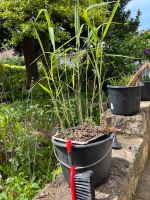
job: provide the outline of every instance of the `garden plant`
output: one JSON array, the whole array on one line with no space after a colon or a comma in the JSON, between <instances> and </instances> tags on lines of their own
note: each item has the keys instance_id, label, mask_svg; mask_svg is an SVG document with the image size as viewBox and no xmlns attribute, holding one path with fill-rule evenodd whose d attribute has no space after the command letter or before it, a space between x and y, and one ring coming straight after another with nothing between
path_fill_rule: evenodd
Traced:
<instances>
[{"instance_id":1,"label":"garden plant","mask_svg":"<svg viewBox=\"0 0 150 200\"><path fill-rule=\"evenodd\" d=\"M61 1L39 0L31 1L19 0L11 1L1 0L0 5L0 44L1 50L13 47L15 54L12 58L5 58L0 61L0 199L5 200L30 200L44 187L46 183L51 182L61 172L61 168L55 157L59 159L65 176L68 181L69 173L69 162L64 163L58 155L58 151L63 148L65 160L68 160L65 143L67 139L73 140L73 148L72 153L78 166L77 170L81 172L85 171L84 167L93 164L98 161L107 153L106 158L97 166L92 168L97 173L100 178L94 184L96 186L106 181L109 175L109 171L111 162L111 155L113 132L118 131L113 127L106 127L102 125L101 115L107 108L107 95L106 84L121 85L121 89L129 82L130 76L134 68L134 60L142 63L145 58L142 50L149 47L147 43L149 36L149 32L137 33L139 22L140 12L138 12L136 18L131 20L129 18L130 12L123 10L129 1L104 1L90 0L82 1L76 0L75 4L67 0ZM102 170L106 169L105 173L99 173L98 167ZM83 149L83 159L79 158ZM100 157L94 156L98 150ZM52 141L56 147L54 152ZM86 155L92 153L89 159Z\"/></svg>"}]
</instances>

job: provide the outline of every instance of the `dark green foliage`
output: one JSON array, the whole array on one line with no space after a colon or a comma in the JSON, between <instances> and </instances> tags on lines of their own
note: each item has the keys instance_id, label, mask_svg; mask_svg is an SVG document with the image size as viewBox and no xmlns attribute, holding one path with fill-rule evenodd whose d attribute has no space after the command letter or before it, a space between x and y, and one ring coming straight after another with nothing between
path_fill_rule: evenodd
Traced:
<instances>
[{"instance_id":1,"label":"dark green foliage","mask_svg":"<svg viewBox=\"0 0 150 200\"><path fill-rule=\"evenodd\" d=\"M23 47L24 46L23 42L25 38L32 38L34 41L34 53L33 57L40 56L41 52L38 42L37 42L34 28L36 28L38 32L45 51L50 51L53 49L49 41L48 43L48 35L47 26L44 14L40 15L40 16L36 22L36 18L40 9L47 9L54 28L55 34L56 48L63 44L68 38L73 37L75 32L74 25L74 9L75 1L62 0L54 1L47 0L43 1L41 0L29 1L23 0L13 1L9 1L3 0L0 4L0 19L3 18L3 25L11 34L11 38L6 37L6 41L8 46L12 46L13 45L16 51L22 53ZM139 24L139 20L140 12L138 12L135 19L129 19L130 11L125 11L125 7L130 0L122 0L114 18L113 22L122 23L118 24L112 23L106 38L108 42L107 43L106 52L109 53L118 54L115 49L119 49L118 45L114 45L114 40L117 38L116 44L121 44L125 37L125 35L131 32L136 32ZM94 16L94 20L95 25L99 25L101 23L105 23L114 6L114 4L110 4L109 9L110 13L109 12L106 14L107 11L103 8L94 8L94 14L89 12L89 16ZM109 69L106 73L106 77L111 77L113 76L112 72L118 68L115 58L111 63L110 59L106 59L106 69L109 64ZM80 1L79 10L81 18L81 24L85 23L83 15L83 10L89 5L89 0L83 0L85 1ZM87 26L84 26L82 32L81 36L86 38L87 34ZM28 88L30 88L30 69L28 73ZM91 0L90 4L99 3L99 1L95 0ZM71 46L75 46L75 40L68 44ZM81 40L81 46L85 43ZM34 73L38 74L36 68ZM34 78L38 79L38 75ZM102 32L101 28L99 32ZM47 66L46 62L44 66ZM45 61L43 57L44 63Z\"/></svg>"},{"instance_id":2,"label":"dark green foliage","mask_svg":"<svg viewBox=\"0 0 150 200\"><path fill-rule=\"evenodd\" d=\"M24 58L20 56L12 56L14 57L9 57L3 58L2 62L3 64L7 64L13 66L11 65L15 66L13 65L18 66L24 66L25 65Z\"/></svg>"},{"instance_id":3,"label":"dark green foliage","mask_svg":"<svg viewBox=\"0 0 150 200\"><path fill-rule=\"evenodd\" d=\"M22 42L26 36L35 39L35 34L34 27L37 29L41 37L42 42L45 49L50 49L51 45L47 43L47 37L45 37L48 33L47 26L44 15L41 15L37 22L36 20L38 13L41 9L47 9L51 20L52 20L56 35L55 36L56 41L59 46L71 36L74 35L74 7L75 3L74 1L62 0L55 1L49 0L40 0L28 1L24 0L12 1L8 1L4 0L0 2L0 19L3 19L3 27L11 33L11 39L5 36L8 46L14 46L17 51L22 52ZM87 7L89 2L88 0L83 0L85 1L80 1L81 5L81 9ZM39 50L38 43L37 42L34 49Z\"/></svg>"},{"instance_id":4,"label":"dark green foliage","mask_svg":"<svg viewBox=\"0 0 150 200\"><path fill-rule=\"evenodd\" d=\"M0 157L0 173L3 178L3 182L0 176L0 186L1 190L0 199L5 195L5 199L15 200L26 199L31 200L34 196L45 183L52 180L53 176L53 171L55 168L55 162L52 145L50 141L51 137L51 133L47 134L50 130L52 117L50 107L44 103L44 105L35 103L30 101L31 102L16 102L11 105L0 105L0 142L1 146Z\"/></svg>"},{"instance_id":5,"label":"dark green foliage","mask_svg":"<svg viewBox=\"0 0 150 200\"><path fill-rule=\"evenodd\" d=\"M106 77L111 78L119 77L124 75L128 75L134 72L136 68L136 61L140 62L139 63L139 64L146 60L147 59L145 55L144 54L144 49L149 46L148 39L150 38L150 34L149 31L144 32L139 34L135 33L130 33L122 38L115 38L110 41L110 46L108 43L105 47L106 54L110 54L108 55L104 58L104 62L106 71Z\"/></svg>"},{"instance_id":6,"label":"dark green foliage","mask_svg":"<svg viewBox=\"0 0 150 200\"><path fill-rule=\"evenodd\" d=\"M27 95L27 93L25 89L25 67L19 66L11 66L7 64L1 64L0 67L0 75L1 73L0 80L1 87L0 90L1 90L0 92L4 92L5 93L4 98L0 100L4 101L11 101L15 99L21 99Z\"/></svg>"},{"instance_id":7,"label":"dark green foliage","mask_svg":"<svg viewBox=\"0 0 150 200\"><path fill-rule=\"evenodd\" d=\"M123 39L126 35L126 34L130 33L134 33L138 31L139 23L140 25L140 20L141 12L138 10L136 17L134 18L135 19L131 18L131 11L126 9L127 4L132 0L122 0L120 3L120 5L114 17L113 23L114 22L115 22L110 28L110 30L107 36L107 38L108 40L113 39Z\"/></svg>"},{"instance_id":8,"label":"dark green foliage","mask_svg":"<svg viewBox=\"0 0 150 200\"><path fill-rule=\"evenodd\" d=\"M143 82L150 81L150 77L148 76L144 77L142 80Z\"/></svg>"},{"instance_id":9,"label":"dark green foliage","mask_svg":"<svg viewBox=\"0 0 150 200\"><path fill-rule=\"evenodd\" d=\"M109 82L110 77L111 78L115 78L132 73L135 66L134 62L138 60L142 57L143 52L143 48L141 45L144 40L140 41L140 37L138 33L138 29L140 21L140 16L141 14L139 10L136 15L135 19L134 19L130 17L131 11L125 9L130 0L124 0L120 2L120 5L115 15L113 20L114 24L112 24L110 28L106 38L106 42L104 46L105 55L104 60L104 68L105 84L106 86Z\"/></svg>"},{"instance_id":10,"label":"dark green foliage","mask_svg":"<svg viewBox=\"0 0 150 200\"><path fill-rule=\"evenodd\" d=\"M132 77L132 75L124 76L126 75L122 76L121 76L117 78L115 78L111 80L110 81L110 85L117 86L127 86Z\"/></svg>"},{"instance_id":11,"label":"dark green foliage","mask_svg":"<svg viewBox=\"0 0 150 200\"><path fill-rule=\"evenodd\" d=\"M34 88L34 90L32 90L32 93L26 89L25 85L26 79L26 75L25 77L26 71L24 66L11 65L7 64L0 64L0 75L1 73L0 80L0 92L5 94L3 96L2 94L0 101L3 102L7 102L7 101L11 102L17 100L21 100L31 98L31 95L33 99L41 99L49 96L37 85ZM10 61L11 63L12 61L15 63L22 62L22 58L21 61L15 60L14 58L11 60L4 60L4 62ZM40 71L40 76L42 76L42 70L38 70Z\"/></svg>"},{"instance_id":12,"label":"dark green foliage","mask_svg":"<svg viewBox=\"0 0 150 200\"><path fill-rule=\"evenodd\" d=\"M6 41L9 40L11 36L11 34L5 26L4 28L4 19L2 18L0 18L0 52L3 50L2 45L4 45L8 42Z\"/></svg>"},{"instance_id":13,"label":"dark green foliage","mask_svg":"<svg viewBox=\"0 0 150 200\"><path fill-rule=\"evenodd\" d=\"M11 176L4 181L0 180L0 191L1 189L0 198L2 200L8 200L6 199L13 200L24 200L24 199L28 200L32 200L36 193L40 191L40 187L38 183L36 182L35 181L33 177L30 181L26 179L26 178L23 173L19 173L18 176Z\"/></svg>"}]
</instances>

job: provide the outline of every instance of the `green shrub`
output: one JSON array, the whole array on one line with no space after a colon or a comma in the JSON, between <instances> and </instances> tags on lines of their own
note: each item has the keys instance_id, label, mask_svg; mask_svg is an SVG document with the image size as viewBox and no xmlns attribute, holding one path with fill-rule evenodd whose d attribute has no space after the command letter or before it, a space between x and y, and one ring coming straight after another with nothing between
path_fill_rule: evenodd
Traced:
<instances>
[{"instance_id":1,"label":"green shrub","mask_svg":"<svg viewBox=\"0 0 150 200\"><path fill-rule=\"evenodd\" d=\"M142 78L144 83L145 80L146 81L150 81L150 77L148 76L146 76Z\"/></svg>"},{"instance_id":2,"label":"green shrub","mask_svg":"<svg viewBox=\"0 0 150 200\"><path fill-rule=\"evenodd\" d=\"M36 193L40 191L40 187L38 183L36 182L35 182L34 178L33 178L29 180L25 177L23 173L20 173L16 176L11 176L4 181L0 178L0 191L1 189L0 198L2 200L32 200Z\"/></svg>"},{"instance_id":3,"label":"green shrub","mask_svg":"<svg viewBox=\"0 0 150 200\"><path fill-rule=\"evenodd\" d=\"M124 86L128 85L128 84L132 77L132 75L124 76L126 75L122 76L119 78L115 78L110 80L110 84L114 86Z\"/></svg>"},{"instance_id":4,"label":"green shrub","mask_svg":"<svg viewBox=\"0 0 150 200\"><path fill-rule=\"evenodd\" d=\"M0 92L2 92L5 94L1 100L0 98L0 101L10 101L21 100L30 98L37 99L44 99L49 95L47 94L46 94L38 84L35 85L31 91L30 89L30 91L26 89L26 71L25 66L20 66L5 64L0 64ZM41 69L39 69L40 74L42 77L42 73L43 73ZM46 80L42 80L43 83ZM32 90L32 94L31 92Z\"/></svg>"},{"instance_id":5,"label":"green shrub","mask_svg":"<svg viewBox=\"0 0 150 200\"><path fill-rule=\"evenodd\" d=\"M49 133L52 123L52 115L51 110L49 105L45 105L45 103L36 102L27 102L16 102L12 104L0 105L0 141L1 147L0 156L0 160L2 160L0 164L0 177L2 174L2 180L0 180L0 199L9 199L16 200L25 199L30 200L40 188L44 186L44 184L52 180L55 175L55 171L56 161L53 153L53 149L51 141L51 134Z\"/></svg>"},{"instance_id":6,"label":"green shrub","mask_svg":"<svg viewBox=\"0 0 150 200\"><path fill-rule=\"evenodd\" d=\"M13 65L17 66L21 66L25 65L24 58L21 56L12 56L14 57L9 57L3 58L2 63L5 64Z\"/></svg>"},{"instance_id":7,"label":"green shrub","mask_svg":"<svg viewBox=\"0 0 150 200\"><path fill-rule=\"evenodd\" d=\"M17 99L22 99L26 97L27 96L27 92L25 86L25 67L21 66L11 66L7 64L1 64L0 67L0 87L0 92L2 92L6 94L3 98L2 100L6 101L7 100L11 101Z\"/></svg>"}]
</instances>

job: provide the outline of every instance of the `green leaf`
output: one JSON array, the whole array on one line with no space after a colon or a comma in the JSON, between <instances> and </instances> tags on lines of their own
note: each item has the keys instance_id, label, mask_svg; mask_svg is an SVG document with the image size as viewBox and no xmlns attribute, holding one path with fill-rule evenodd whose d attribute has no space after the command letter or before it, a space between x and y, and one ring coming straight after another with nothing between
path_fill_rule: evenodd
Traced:
<instances>
[{"instance_id":1,"label":"green leaf","mask_svg":"<svg viewBox=\"0 0 150 200\"><path fill-rule=\"evenodd\" d=\"M119 6L120 2L120 0L117 0L114 8L111 15L110 16L107 24L104 30L104 33L102 35L101 40L102 42L105 38L111 24L115 14Z\"/></svg>"},{"instance_id":2,"label":"green leaf","mask_svg":"<svg viewBox=\"0 0 150 200\"><path fill-rule=\"evenodd\" d=\"M51 95L51 93L49 89L42 85L43 84L38 83L39 86L45 91L49 94Z\"/></svg>"},{"instance_id":3,"label":"green leaf","mask_svg":"<svg viewBox=\"0 0 150 200\"><path fill-rule=\"evenodd\" d=\"M52 26L52 24L50 18L50 17L47 10L46 9L42 9L39 11L39 15L38 13L37 20L42 13L43 12L44 12L45 16L48 26L49 35L53 48L54 52L55 50L55 43L54 30Z\"/></svg>"}]
</instances>

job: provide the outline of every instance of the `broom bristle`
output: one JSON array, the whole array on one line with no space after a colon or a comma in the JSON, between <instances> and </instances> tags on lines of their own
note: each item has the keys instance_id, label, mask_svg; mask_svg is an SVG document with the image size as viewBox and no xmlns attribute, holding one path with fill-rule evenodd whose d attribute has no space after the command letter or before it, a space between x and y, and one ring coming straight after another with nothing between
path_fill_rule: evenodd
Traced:
<instances>
[{"instance_id":1,"label":"broom bristle","mask_svg":"<svg viewBox=\"0 0 150 200\"><path fill-rule=\"evenodd\" d=\"M74 178L76 191L76 200L94 200L95 198L95 190L93 182L93 172L91 171L87 171L85 172L76 174Z\"/></svg>"}]
</instances>

